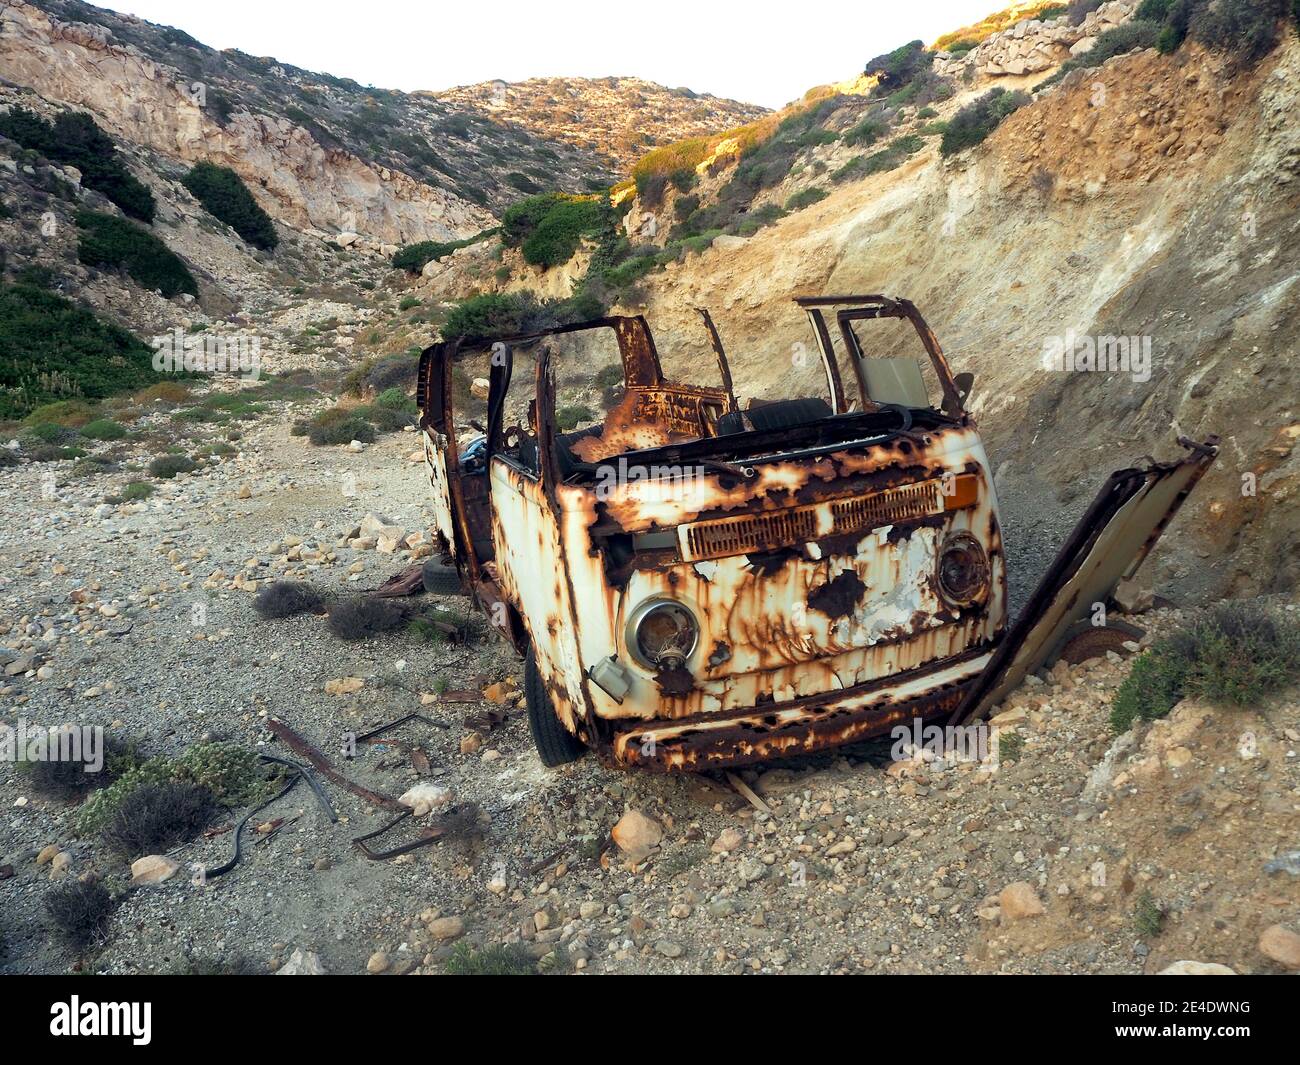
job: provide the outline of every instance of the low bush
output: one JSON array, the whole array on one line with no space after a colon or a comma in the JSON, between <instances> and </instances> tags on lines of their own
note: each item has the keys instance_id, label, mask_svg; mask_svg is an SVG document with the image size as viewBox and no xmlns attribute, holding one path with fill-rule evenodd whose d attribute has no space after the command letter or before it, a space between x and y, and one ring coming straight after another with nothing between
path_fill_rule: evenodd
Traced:
<instances>
[{"instance_id":1,"label":"low bush","mask_svg":"<svg viewBox=\"0 0 1300 1065\"><path fill-rule=\"evenodd\" d=\"M152 459L147 468L150 475L156 478L165 480L172 479L182 473L189 473L197 468L196 463L186 455L163 455Z\"/></svg>"},{"instance_id":2,"label":"low bush","mask_svg":"<svg viewBox=\"0 0 1300 1065\"><path fill-rule=\"evenodd\" d=\"M78 430L61 424L41 422L27 426L19 433L18 437L20 444L35 446L39 444L66 445L77 439L80 435Z\"/></svg>"},{"instance_id":3,"label":"low bush","mask_svg":"<svg viewBox=\"0 0 1300 1065\"><path fill-rule=\"evenodd\" d=\"M403 389L396 386L386 389L376 396L375 405L384 408L411 413L416 409L414 399Z\"/></svg>"},{"instance_id":4,"label":"low bush","mask_svg":"<svg viewBox=\"0 0 1300 1065\"><path fill-rule=\"evenodd\" d=\"M1149 889L1144 889L1137 897L1134 913L1134 926L1139 937L1143 939L1154 938L1162 932L1166 921L1166 915Z\"/></svg>"},{"instance_id":5,"label":"low bush","mask_svg":"<svg viewBox=\"0 0 1300 1065\"><path fill-rule=\"evenodd\" d=\"M1201 697L1213 703L1240 706L1255 705L1264 697L1300 679L1300 618L1248 602L1222 604L1136 658L1129 676L1121 685L1113 701L1110 720L1115 732L1123 732L1139 721L1152 721L1166 715L1186 696Z\"/></svg>"},{"instance_id":6,"label":"low bush","mask_svg":"<svg viewBox=\"0 0 1300 1065\"><path fill-rule=\"evenodd\" d=\"M832 181L839 183L848 180L856 180L874 174L890 171L902 165L908 157L924 147L923 139L915 135L909 135L897 139L884 149L867 156L857 156L831 174Z\"/></svg>"},{"instance_id":7,"label":"low bush","mask_svg":"<svg viewBox=\"0 0 1300 1065\"><path fill-rule=\"evenodd\" d=\"M91 267L124 269L132 279L145 288L157 290L168 299L181 294L198 295L198 286L185 263L152 233L136 224L116 216L82 209L75 217L80 232L78 256L81 262Z\"/></svg>"},{"instance_id":8,"label":"low bush","mask_svg":"<svg viewBox=\"0 0 1300 1065\"><path fill-rule=\"evenodd\" d=\"M101 942L105 936L117 902L101 883L77 881L57 886L46 895L44 906L51 927L56 936L73 948L80 950Z\"/></svg>"},{"instance_id":9,"label":"low bush","mask_svg":"<svg viewBox=\"0 0 1300 1065\"><path fill-rule=\"evenodd\" d=\"M25 425L35 427L46 423L64 427L81 427L99 416L96 406L83 400L63 400L41 405L30 412L23 420Z\"/></svg>"},{"instance_id":10,"label":"low bush","mask_svg":"<svg viewBox=\"0 0 1300 1065\"><path fill-rule=\"evenodd\" d=\"M537 975L536 963L526 951L518 946L493 945L478 949L461 942L452 951L444 963L443 972L448 975Z\"/></svg>"},{"instance_id":11,"label":"low bush","mask_svg":"<svg viewBox=\"0 0 1300 1065\"><path fill-rule=\"evenodd\" d=\"M126 794L100 829L100 838L110 850L127 860L164 851L194 838L210 823L218 808L215 796L206 788L189 782L145 783Z\"/></svg>"},{"instance_id":12,"label":"low bush","mask_svg":"<svg viewBox=\"0 0 1300 1065\"><path fill-rule=\"evenodd\" d=\"M133 401L140 406L156 405L163 406L173 406L186 402L190 395L190 387L183 383L171 381L163 381L141 390L133 397Z\"/></svg>"},{"instance_id":13,"label":"low bush","mask_svg":"<svg viewBox=\"0 0 1300 1065\"><path fill-rule=\"evenodd\" d=\"M567 316L578 308L567 301L539 301L531 293L486 293L463 300L452 309L441 331L444 338L459 337L476 340L540 329L582 319Z\"/></svg>"},{"instance_id":14,"label":"low bush","mask_svg":"<svg viewBox=\"0 0 1300 1065\"><path fill-rule=\"evenodd\" d=\"M252 605L254 610L264 619L280 619L305 613L319 613L323 608L324 602L320 594L309 583L298 581L275 581L262 587L255 596Z\"/></svg>"},{"instance_id":15,"label":"low bush","mask_svg":"<svg viewBox=\"0 0 1300 1065\"><path fill-rule=\"evenodd\" d=\"M126 484L120 493L106 497L105 501L114 505L133 502L138 502L148 498L156 491L155 486L147 482L141 481L133 481Z\"/></svg>"},{"instance_id":16,"label":"low bush","mask_svg":"<svg viewBox=\"0 0 1300 1065\"><path fill-rule=\"evenodd\" d=\"M1023 92L995 88L959 110L947 124L941 140L940 151L946 157L983 142L1001 123L1006 117L1029 102L1029 97Z\"/></svg>"},{"instance_id":17,"label":"low bush","mask_svg":"<svg viewBox=\"0 0 1300 1065\"><path fill-rule=\"evenodd\" d=\"M329 609L327 625L330 631L343 640L352 641L369 638L397 628L405 623L406 615L402 608L391 600L370 597L336 601Z\"/></svg>"},{"instance_id":18,"label":"low bush","mask_svg":"<svg viewBox=\"0 0 1300 1065\"><path fill-rule=\"evenodd\" d=\"M120 423L111 419L99 419L81 426L80 435L90 440L105 441L119 440L127 436L127 428Z\"/></svg>"},{"instance_id":19,"label":"low bush","mask_svg":"<svg viewBox=\"0 0 1300 1065\"><path fill-rule=\"evenodd\" d=\"M346 445L355 440L362 443L372 443L376 438L375 426L365 418L349 412L347 416L332 420L325 423L315 422L309 423L306 434L311 444L318 446L331 446Z\"/></svg>"},{"instance_id":20,"label":"low bush","mask_svg":"<svg viewBox=\"0 0 1300 1065\"><path fill-rule=\"evenodd\" d=\"M429 262L438 261L454 252L475 242L475 238L456 241L424 241L405 246L393 255L391 265L396 269L401 269L413 274L419 274ZM402 310L410 309L403 300Z\"/></svg>"},{"instance_id":21,"label":"low bush","mask_svg":"<svg viewBox=\"0 0 1300 1065\"><path fill-rule=\"evenodd\" d=\"M569 431L586 422L590 422L596 415L588 408L581 405L567 405L555 409L555 426L562 431Z\"/></svg>"},{"instance_id":22,"label":"low bush","mask_svg":"<svg viewBox=\"0 0 1300 1065\"><path fill-rule=\"evenodd\" d=\"M102 753L102 765L98 771L87 771L87 763L81 760L65 758L52 758L44 760L30 760L19 763L23 768L26 785L33 791L43 796L65 800L77 799L94 790L108 785L129 766L134 756L134 749L119 740L105 738Z\"/></svg>"},{"instance_id":23,"label":"low bush","mask_svg":"<svg viewBox=\"0 0 1300 1065\"><path fill-rule=\"evenodd\" d=\"M378 403L367 406L355 408L354 413L356 417L362 418L372 424L378 432L396 432L414 424L414 411L379 405Z\"/></svg>"},{"instance_id":24,"label":"low bush","mask_svg":"<svg viewBox=\"0 0 1300 1065\"><path fill-rule=\"evenodd\" d=\"M1230 54L1248 63L1257 62L1277 46L1283 19L1300 20L1300 10L1293 0L1217 0L1213 2L1184 0L1192 10L1187 17L1190 34L1196 40L1212 49ZM1172 25L1181 13L1172 9L1169 15Z\"/></svg>"},{"instance_id":25,"label":"low bush","mask_svg":"<svg viewBox=\"0 0 1300 1065\"><path fill-rule=\"evenodd\" d=\"M232 228L246 243L264 250L272 250L278 245L279 239L272 219L258 204L240 177L230 168L216 165L205 161L195 165L183 179L183 183L209 213Z\"/></svg>"}]
</instances>

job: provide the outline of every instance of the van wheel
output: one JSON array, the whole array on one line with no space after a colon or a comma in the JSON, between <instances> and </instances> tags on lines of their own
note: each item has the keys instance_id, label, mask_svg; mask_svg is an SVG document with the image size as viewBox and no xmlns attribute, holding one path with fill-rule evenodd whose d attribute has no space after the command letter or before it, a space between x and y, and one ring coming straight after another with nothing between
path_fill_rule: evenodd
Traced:
<instances>
[{"instance_id":1,"label":"van wheel","mask_svg":"<svg viewBox=\"0 0 1300 1065\"><path fill-rule=\"evenodd\" d=\"M424 590L428 593L438 595L460 595L464 594L459 572L453 567L449 567L434 559L430 559L422 566L422 578Z\"/></svg>"},{"instance_id":2,"label":"van wheel","mask_svg":"<svg viewBox=\"0 0 1300 1065\"><path fill-rule=\"evenodd\" d=\"M587 749L578 739L567 731L557 716L543 682L530 649L525 664L524 689L531 735L537 751L543 764L549 768L571 763L583 755Z\"/></svg>"}]
</instances>

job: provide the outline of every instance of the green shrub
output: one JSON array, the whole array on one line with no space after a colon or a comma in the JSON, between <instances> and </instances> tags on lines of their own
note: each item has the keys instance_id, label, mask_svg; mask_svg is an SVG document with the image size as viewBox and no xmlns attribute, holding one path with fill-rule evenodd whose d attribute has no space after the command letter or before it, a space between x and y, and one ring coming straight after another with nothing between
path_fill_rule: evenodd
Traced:
<instances>
[{"instance_id":1,"label":"green shrub","mask_svg":"<svg viewBox=\"0 0 1300 1065\"><path fill-rule=\"evenodd\" d=\"M34 427L46 424L51 424L63 427L79 427L98 418L98 411L96 406L83 400L60 400L38 406L23 419L24 425Z\"/></svg>"},{"instance_id":2,"label":"green shrub","mask_svg":"<svg viewBox=\"0 0 1300 1065\"><path fill-rule=\"evenodd\" d=\"M816 187L810 187L792 194L785 203L785 209L790 212L798 211L824 200L829 194L826 190Z\"/></svg>"},{"instance_id":3,"label":"green shrub","mask_svg":"<svg viewBox=\"0 0 1300 1065\"><path fill-rule=\"evenodd\" d=\"M380 432L390 432L401 431L406 427L414 424L413 411L373 404L373 405L354 408L353 412L354 416L368 421Z\"/></svg>"},{"instance_id":4,"label":"green shrub","mask_svg":"<svg viewBox=\"0 0 1300 1065\"><path fill-rule=\"evenodd\" d=\"M923 41L915 40L868 62L863 71L868 78L874 76L879 79L873 96L888 96L911 84L915 79L930 69L933 57L926 50Z\"/></svg>"},{"instance_id":5,"label":"green shrub","mask_svg":"<svg viewBox=\"0 0 1300 1065\"><path fill-rule=\"evenodd\" d=\"M897 139L884 149L868 156L856 156L830 176L833 181L838 183L848 180L854 180L874 174L890 171L902 165L908 157L925 146L923 140L914 134Z\"/></svg>"},{"instance_id":6,"label":"green shrub","mask_svg":"<svg viewBox=\"0 0 1300 1065\"><path fill-rule=\"evenodd\" d=\"M455 947L444 963L444 975L537 975L536 965L531 956L521 946L489 946L482 949L476 949L463 942Z\"/></svg>"},{"instance_id":7,"label":"green shrub","mask_svg":"<svg viewBox=\"0 0 1300 1065\"><path fill-rule=\"evenodd\" d=\"M112 784L93 793L78 810L75 821L77 832L82 836L100 832L111 822L124 802L137 790L148 785L185 784L203 789L211 795L219 807L232 808L252 805L266 797L274 785L275 779L252 751L228 742L211 742L192 746L177 758L158 756L127 768Z\"/></svg>"},{"instance_id":8,"label":"green shrub","mask_svg":"<svg viewBox=\"0 0 1300 1065\"><path fill-rule=\"evenodd\" d=\"M129 216L144 222L152 222L155 211L154 199L149 189L128 172L112 141L96 124L88 114L77 112L62 112L50 123L23 107L14 107L0 116L0 134L56 162L76 167L80 172L83 186L102 194Z\"/></svg>"},{"instance_id":9,"label":"green shrub","mask_svg":"<svg viewBox=\"0 0 1300 1065\"><path fill-rule=\"evenodd\" d=\"M1189 663L1185 686L1187 693L1224 705L1249 706L1300 678L1300 621L1293 612L1273 611L1248 601L1221 604L1187 631L1175 634L1170 641L1171 652Z\"/></svg>"},{"instance_id":10,"label":"green shrub","mask_svg":"<svg viewBox=\"0 0 1300 1065\"><path fill-rule=\"evenodd\" d=\"M149 473L157 479L171 479L182 473L188 473L197 468L196 463L186 455L163 455L152 459L147 468Z\"/></svg>"},{"instance_id":11,"label":"green shrub","mask_svg":"<svg viewBox=\"0 0 1300 1065\"><path fill-rule=\"evenodd\" d=\"M1160 934L1164 927L1166 915L1149 889L1144 889L1138 896L1135 906L1134 923L1137 934L1144 939L1154 938Z\"/></svg>"},{"instance_id":12,"label":"green shrub","mask_svg":"<svg viewBox=\"0 0 1300 1065\"><path fill-rule=\"evenodd\" d=\"M20 443L34 445L40 443L61 445L70 443L79 436L79 432L71 427L51 422L40 422L26 426L19 434Z\"/></svg>"},{"instance_id":13,"label":"green shrub","mask_svg":"<svg viewBox=\"0 0 1300 1065\"><path fill-rule=\"evenodd\" d=\"M574 255L584 236L596 236L606 223L607 207L600 199L573 200L556 205L545 215L521 246L524 259L531 264L547 268L564 264Z\"/></svg>"},{"instance_id":14,"label":"green shrub","mask_svg":"<svg viewBox=\"0 0 1300 1065\"><path fill-rule=\"evenodd\" d=\"M306 433L311 444L318 446L328 446L345 445L354 440L364 443L373 442L376 438L375 426L365 418L352 414L345 417L322 424L310 424Z\"/></svg>"},{"instance_id":15,"label":"green shrub","mask_svg":"<svg viewBox=\"0 0 1300 1065\"><path fill-rule=\"evenodd\" d=\"M1130 674L1121 685L1113 702L1109 721L1116 732L1124 732L1138 721L1150 721L1167 715L1182 697L1187 673L1187 664L1179 658L1168 654L1163 649L1144 652L1134 660Z\"/></svg>"},{"instance_id":16,"label":"green shrub","mask_svg":"<svg viewBox=\"0 0 1300 1065\"><path fill-rule=\"evenodd\" d=\"M561 193L544 193L517 201L509 206L502 215L501 235L503 244L508 247L518 247L532 233L554 206L565 201L565 195Z\"/></svg>"},{"instance_id":17,"label":"green shrub","mask_svg":"<svg viewBox=\"0 0 1300 1065\"><path fill-rule=\"evenodd\" d=\"M120 423L109 419L100 419L86 424L79 430L82 436L92 440L105 441L119 440L127 436L127 428Z\"/></svg>"},{"instance_id":18,"label":"green shrub","mask_svg":"<svg viewBox=\"0 0 1300 1065\"><path fill-rule=\"evenodd\" d=\"M76 220L80 233L78 254L81 262L92 267L124 268L133 279L145 288L159 290L166 299L184 293L197 296L198 286L184 262L153 234L138 225L112 215L85 210L77 212Z\"/></svg>"},{"instance_id":19,"label":"green shrub","mask_svg":"<svg viewBox=\"0 0 1300 1065\"><path fill-rule=\"evenodd\" d=\"M277 246L279 239L271 218L258 204L242 180L232 169L207 162L200 162L194 166L184 178L183 183L209 213L232 228L247 243L264 250L272 250Z\"/></svg>"},{"instance_id":20,"label":"green shrub","mask_svg":"<svg viewBox=\"0 0 1300 1065\"><path fill-rule=\"evenodd\" d=\"M1274 49L1279 41L1281 21L1288 16L1297 17L1293 0L1216 0L1212 4L1201 0L1190 20L1190 32L1194 39L1212 49L1231 54L1249 63L1257 62Z\"/></svg>"},{"instance_id":21,"label":"green shrub","mask_svg":"<svg viewBox=\"0 0 1300 1065\"><path fill-rule=\"evenodd\" d=\"M598 318L604 314L604 309L595 297L583 294L564 300L539 301L529 293L488 293L468 298L454 307L442 328L443 338L459 337L477 340L526 332Z\"/></svg>"},{"instance_id":22,"label":"green shrub","mask_svg":"<svg viewBox=\"0 0 1300 1065\"><path fill-rule=\"evenodd\" d=\"M133 481L126 484L120 493L107 497L105 501L112 504L117 504L141 501L151 496L155 491L155 486L147 482L141 481Z\"/></svg>"},{"instance_id":23,"label":"green shrub","mask_svg":"<svg viewBox=\"0 0 1300 1065\"><path fill-rule=\"evenodd\" d=\"M162 377L152 367L153 351L125 329L103 321L52 292L32 286L0 284L0 419L22 417L39 405L70 395L99 399L115 393L139 389Z\"/></svg>"},{"instance_id":24,"label":"green shrub","mask_svg":"<svg viewBox=\"0 0 1300 1065\"><path fill-rule=\"evenodd\" d=\"M1176 0L1142 0L1135 12L1133 17L1138 20L1157 22L1164 22L1174 5Z\"/></svg>"},{"instance_id":25,"label":"green shrub","mask_svg":"<svg viewBox=\"0 0 1300 1065\"><path fill-rule=\"evenodd\" d=\"M376 397L375 404L380 407L406 412L415 412L415 406L414 399L403 389L394 387L385 390Z\"/></svg>"},{"instance_id":26,"label":"green shrub","mask_svg":"<svg viewBox=\"0 0 1300 1065\"><path fill-rule=\"evenodd\" d=\"M1149 721L1165 716L1184 696L1197 696L1217 704L1249 706L1300 678L1300 621L1291 613L1271 610L1253 603L1224 603L1154 646L1135 660L1130 674L1121 685L1113 701L1110 721L1116 732L1123 732L1138 721Z\"/></svg>"},{"instance_id":27,"label":"green shrub","mask_svg":"<svg viewBox=\"0 0 1300 1065\"><path fill-rule=\"evenodd\" d=\"M983 142L1006 117L1029 102L1029 98L1025 93L1017 91L1009 92L1000 88L995 88L959 110L949 122L943 134L940 149L943 156L948 156Z\"/></svg>"},{"instance_id":28,"label":"green shrub","mask_svg":"<svg viewBox=\"0 0 1300 1065\"><path fill-rule=\"evenodd\" d=\"M596 415L588 408L581 405L567 405L555 409L555 426L562 431L569 431L586 422L590 422Z\"/></svg>"},{"instance_id":29,"label":"green shrub","mask_svg":"<svg viewBox=\"0 0 1300 1065\"><path fill-rule=\"evenodd\" d=\"M474 241L424 241L405 246L395 253L391 261L392 266L397 269L402 269L412 274L419 274L427 263L439 260L459 249L467 246ZM407 306L404 298L402 310L418 304L418 300Z\"/></svg>"},{"instance_id":30,"label":"green shrub","mask_svg":"<svg viewBox=\"0 0 1300 1065\"><path fill-rule=\"evenodd\" d=\"M889 132L889 124L881 119L868 117L849 129L843 136L843 141L847 144L858 146L868 146L875 143Z\"/></svg>"}]
</instances>

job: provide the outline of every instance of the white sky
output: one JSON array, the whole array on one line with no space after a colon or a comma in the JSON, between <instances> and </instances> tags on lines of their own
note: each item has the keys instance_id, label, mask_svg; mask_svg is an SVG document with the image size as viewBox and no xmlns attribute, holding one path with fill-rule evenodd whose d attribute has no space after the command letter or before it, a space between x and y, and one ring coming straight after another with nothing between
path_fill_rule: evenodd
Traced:
<instances>
[{"instance_id":1,"label":"white sky","mask_svg":"<svg viewBox=\"0 0 1300 1065\"><path fill-rule=\"evenodd\" d=\"M410 0L107 0L101 5L183 30L209 46L240 50L380 87L401 90L438 89L499 78L513 82L534 76L632 76L776 108L801 96L809 87L854 77L869 59L913 39L932 40L1006 6L1009 0L916 0L910 3L827 0L799 4L711 3L706 0L550 0L453 0L423 4Z\"/></svg>"}]
</instances>

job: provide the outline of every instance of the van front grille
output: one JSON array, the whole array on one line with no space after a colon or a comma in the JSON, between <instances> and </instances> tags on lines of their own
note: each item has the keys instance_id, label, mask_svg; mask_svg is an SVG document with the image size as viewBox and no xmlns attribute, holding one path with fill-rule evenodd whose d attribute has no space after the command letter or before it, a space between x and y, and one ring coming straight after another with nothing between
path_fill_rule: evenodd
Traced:
<instances>
[{"instance_id":1,"label":"van front grille","mask_svg":"<svg viewBox=\"0 0 1300 1065\"><path fill-rule=\"evenodd\" d=\"M679 540L685 562L772 550L828 537L867 532L874 528L942 513L941 482L936 479L862 496L767 513L691 524L679 528Z\"/></svg>"}]
</instances>

